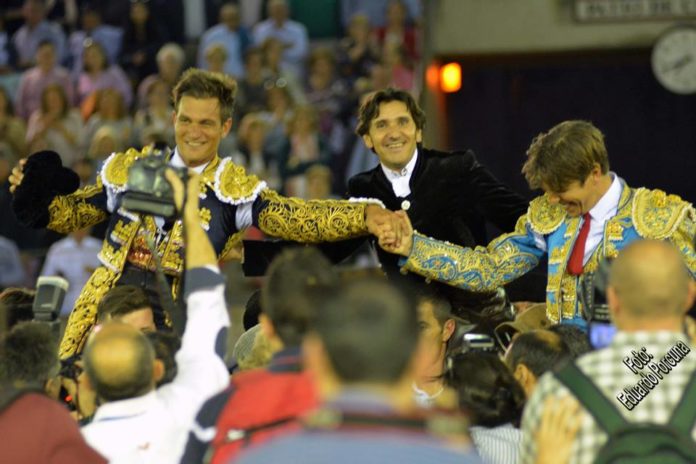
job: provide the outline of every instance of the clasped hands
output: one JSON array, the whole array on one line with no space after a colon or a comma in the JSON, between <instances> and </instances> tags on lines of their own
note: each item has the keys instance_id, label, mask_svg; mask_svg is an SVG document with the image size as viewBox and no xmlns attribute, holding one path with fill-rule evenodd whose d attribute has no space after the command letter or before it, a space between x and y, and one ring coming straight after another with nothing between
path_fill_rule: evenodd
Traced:
<instances>
[{"instance_id":1,"label":"clasped hands","mask_svg":"<svg viewBox=\"0 0 696 464\"><path fill-rule=\"evenodd\" d=\"M390 253L408 256L411 251L413 235L413 229L409 218L406 212L402 210L394 212L375 205L370 205L366 207L365 217L366 225L369 232L377 238L379 246L386 251Z\"/></svg>"}]
</instances>

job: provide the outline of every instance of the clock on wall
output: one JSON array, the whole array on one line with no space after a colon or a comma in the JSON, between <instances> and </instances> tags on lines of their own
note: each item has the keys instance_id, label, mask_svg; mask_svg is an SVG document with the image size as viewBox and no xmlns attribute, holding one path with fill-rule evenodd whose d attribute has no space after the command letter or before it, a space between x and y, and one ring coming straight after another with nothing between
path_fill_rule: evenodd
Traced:
<instances>
[{"instance_id":1,"label":"clock on wall","mask_svg":"<svg viewBox=\"0 0 696 464\"><path fill-rule=\"evenodd\" d=\"M666 31L658 37L652 51L651 62L654 75L661 85L671 92L684 95L696 93L696 25L678 25Z\"/></svg>"}]
</instances>

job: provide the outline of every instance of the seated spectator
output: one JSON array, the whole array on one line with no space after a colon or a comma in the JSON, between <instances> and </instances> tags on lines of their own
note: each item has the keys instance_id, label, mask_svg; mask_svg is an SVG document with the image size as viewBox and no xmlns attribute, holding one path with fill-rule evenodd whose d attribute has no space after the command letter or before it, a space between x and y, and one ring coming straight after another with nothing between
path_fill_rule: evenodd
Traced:
<instances>
[{"instance_id":1,"label":"seated spectator","mask_svg":"<svg viewBox=\"0 0 696 464\"><path fill-rule=\"evenodd\" d=\"M91 183L95 182L95 168L93 163L90 159L85 157L81 157L74 161L71 167L72 170L77 173L77 174L80 179L80 188L81 188Z\"/></svg>"},{"instance_id":2,"label":"seated spectator","mask_svg":"<svg viewBox=\"0 0 696 464\"><path fill-rule=\"evenodd\" d=\"M386 22L384 26L376 28L376 34L379 45L383 51L395 46L403 48L404 54L410 62L417 62L419 55L417 36L415 28L407 22L407 13L406 8L402 0L389 0L386 9Z\"/></svg>"},{"instance_id":3,"label":"seated spectator","mask_svg":"<svg viewBox=\"0 0 696 464\"><path fill-rule=\"evenodd\" d=\"M418 92L415 75L402 46L393 44L388 44L384 46L383 57L383 63L391 77L390 85L397 88L411 92L417 99Z\"/></svg>"},{"instance_id":4,"label":"seated spectator","mask_svg":"<svg viewBox=\"0 0 696 464\"><path fill-rule=\"evenodd\" d=\"M249 48L245 54L245 76L238 80L238 89L236 105L239 120L249 113L261 111L267 109L266 88L268 81L267 76L264 71L263 52L260 48Z\"/></svg>"},{"instance_id":5,"label":"seated spectator","mask_svg":"<svg viewBox=\"0 0 696 464\"><path fill-rule=\"evenodd\" d=\"M117 146L129 146L133 133L133 123L121 94L116 89L110 88L105 88L97 91L95 112L90 116L85 125L84 133L82 141L82 146L86 149L93 141L98 130L104 127L108 127L112 130L116 137Z\"/></svg>"},{"instance_id":6,"label":"seated spectator","mask_svg":"<svg viewBox=\"0 0 696 464\"><path fill-rule=\"evenodd\" d=\"M468 413L471 421L470 432L476 449L486 464L516 464L521 438L519 427L525 400L524 391L505 366L495 354L472 352L456 355L452 360L447 375L448 382L458 393L460 408Z\"/></svg>"},{"instance_id":7,"label":"seated spectator","mask_svg":"<svg viewBox=\"0 0 696 464\"><path fill-rule=\"evenodd\" d=\"M27 156L26 133L26 126L24 122L21 118L14 116L12 101L4 87L0 86L0 141L5 142L5 156L10 162L13 167L19 159Z\"/></svg>"},{"instance_id":8,"label":"seated spectator","mask_svg":"<svg viewBox=\"0 0 696 464\"><path fill-rule=\"evenodd\" d=\"M0 371L0 389L4 408L0 417L0 433L3 437L0 453L4 461L14 463L46 463L50 464L69 463L107 463L105 459L86 444L75 422L63 406L46 395L58 371L57 346L49 325L36 322L27 322L18 325L2 337L0 344L0 357L3 362Z\"/></svg>"},{"instance_id":9,"label":"seated spectator","mask_svg":"<svg viewBox=\"0 0 696 464\"><path fill-rule=\"evenodd\" d=\"M5 29L4 18L0 14L0 74L2 74L13 71L16 64L16 53L7 30Z\"/></svg>"},{"instance_id":10,"label":"seated spectator","mask_svg":"<svg viewBox=\"0 0 696 464\"><path fill-rule=\"evenodd\" d=\"M410 412L402 400L409 395L413 368L416 363L419 332L416 306L386 282L373 280L354 283L340 290L316 312L310 332L305 338L303 348L307 365L315 377L325 399L318 412L307 417L303 430L251 449L240 457L238 463L273 463L278 464L298 462L298 455L304 464L327 463L361 463L365 464L401 462L424 463L479 463L480 459L462 441L454 423L441 436L435 437L427 426L442 418Z\"/></svg>"},{"instance_id":11,"label":"seated spectator","mask_svg":"<svg viewBox=\"0 0 696 464\"><path fill-rule=\"evenodd\" d=\"M260 45L263 52L265 68L264 72L267 80L273 83L268 86L286 87L294 102L298 104L306 102L306 97L297 76L288 69L282 61L283 51L284 50L282 41L271 36Z\"/></svg>"},{"instance_id":12,"label":"seated spectator","mask_svg":"<svg viewBox=\"0 0 696 464\"><path fill-rule=\"evenodd\" d=\"M22 286L28 284L26 272L23 265L17 245L6 237L0 236L0 289L16 286Z\"/></svg>"},{"instance_id":13,"label":"seated spectator","mask_svg":"<svg viewBox=\"0 0 696 464\"><path fill-rule=\"evenodd\" d=\"M15 49L18 55L18 65L19 69L26 69L34 64L34 59L40 43L47 40L55 44L56 55L58 62L62 61L65 55L65 36L60 26L52 22L46 21L46 10L43 0L25 0L22 7L22 13L24 20L24 24L13 34L12 41Z\"/></svg>"},{"instance_id":14,"label":"seated spectator","mask_svg":"<svg viewBox=\"0 0 696 464\"><path fill-rule=\"evenodd\" d=\"M30 321L34 318L33 309L33 303L35 295L35 291L27 288L22 288L10 287L0 292L0 322L0 329L5 328L9 330L20 322Z\"/></svg>"},{"instance_id":15,"label":"seated spectator","mask_svg":"<svg viewBox=\"0 0 696 464\"><path fill-rule=\"evenodd\" d=\"M277 187L279 182L277 164L273 163L271 153L269 153L266 147L266 137L268 130L268 123L257 113L250 113L243 117L240 123L238 135L239 143L239 150L242 156L240 164L250 173L255 174L271 183Z\"/></svg>"},{"instance_id":16,"label":"seated spectator","mask_svg":"<svg viewBox=\"0 0 696 464\"><path fill-rule=\"evenodd\" d=\"M282 65L298 79L303 79L305 74L304 69L305 62L309 49L308 33L306 27L300 23L289 19L289 9L287 0L269 0L268 5L268 19L260 22L253 28L253 37L255 45L261 45L268 39L272 37L280 41L282 46Z\"/></svg>"},{"instance_id":17,"label":"seated spectator","mask_svg":"<svg viewBox=\"0 0 696 464\"><path fill-rule=\"evenodd\" d=\"M101 248L102 242L94 237L89 236L91 228L86 228L71 233L66 237L54 243L48 250L41 272L42 276L61 276L68 281L69 287L64 299L62 308L60 312L61 316L68 316L72 310L75 302L81 291L91 275L100 264L97 256Z\"/></svg>"},{"instance_id":18,"label":"seated spectator","mask_svg":"<svg viewBox=\"0 0 696 464\"><path fill-rule=\"evenodd\" d=\"M173 109L170 103L170 89L168 84L162 79L153 80L147 90L147 103L146 107L138 110L135 115L134 122L134 127L135 133L133 139L137 141L141 146L146 146L148 141L144 139L143 135L149 131L159 134L168 147L174 147L174 131L171 117Z\"/></svg>"},{"instance_id":19,"label":"seated spectator","mask_svg":"<svg viewBox=\"0 0 696 464\"><path fill-rule=\"evenodd\" d=\"M165 42L166 36L155 19L151 16L148 0L136 0L131 2L129 15L125 23L120 61L121 66L133 84L139 83L147 76L156 72L157 68L155 60L157 52Z\"/></svg>"},{"instance_id":20,"label":"seated spectator","mask_svg":"<svg viewBox=\"0 0 696 464\"><path fill-rule=\"evenodd\" d=\"M373 37L371 33L370 18L364 14L356 14L350 20L348 28L348 35L341 40L338 45L338 70L340 75L349 82L352 83L358 78L363 77L368 77L372 66L380 61L381 53L380 49Z\"/></svg>"},{"instance_id":21,"label":"seated spectator","mask_svg":"<svg viewBox=\"0 0 696 464\"><path fill-rule=\"evenodd\" d=\"M42 91L40 108L33 112L29 120L27 130L27 142L32 151L38 151L40 146L48 147L59 154L64 166L68 166L81 157L81 150L80 146L83 130L83 126L81 118L77 111L72 108L62 85L58 84L50 84Z\"/></svg>"},{"instance_id":22,"label":"seated spectator","mask_svg":"<svg viewBox=\"0 0 696 464\"><path fill-rule=\"evenodd\" d=\"M225 73L225 63L227 59L227 52L224 46L220 43L213 43L206 48L204 52L204 59L205 65L201 68L212 72Z\"/></svg>"},{"instance_id":23,"label":"seated spectator","mask_svg":"<svg viewBox=\"0 0 696 464\"><path fill-rule=\"evenodd\" d=\"M91 141L87 150L87 158L96 165L99 172L103 163L109 155L116 152L120 152L124 150L125 146L115 130L110 126L106 125L98 129Z\"/></svg>"},{"instance_id":24,"label":"seated spectator","mask_svg":"<svg viewBox=\"0 0 696 464\"><path fill-rule=\"evenodd\" d=\"M280 163L281 153L287 141L286 127L294 112L296 102L293 99L285 82L283 81L277 82L267 85L266 92L268 105L268 109L259 113L259 117L266 122L268 129L266 135L266 149L276 163Z\"/></svg>"},{"instance_id":25,"label":"seated spectator","mask_svg":"<svg viewBox=\"0 0 696 464\"><path fill-rule=\"evenodd\" d=\"M684 332L685 315L694 302L694 282L678 249L667 241L640 240L631 243L612 262L606 291L610 317L618 331L608 347L586 354L557 373L543 375L528 402L522 420L523 441L522 442L520 464L539 462L538 446L534 439L541 422L555 403L568 396L579 399L575 392L575 384L587 391L597 390L603 400L602 415L596 416L581 401L579 416L580 426L568 459L573 463L597 463L600 456L612 451L606 424L610 420L625 430L631 425L646 424L665 425L675 412L675 408L678 408L685 392L693 391L696 357L692 352L694 348ZM689 439L696 440L696 425L692 419L683 422L682 432L678 436L675 427L668 432L676 437L681 436L685 444ZM659 462L648 456L630 455L641 447L625 449L624 462ZM565 418L557 424L559 432L573 427L572 418ZM569 389L569 382L560 380L568 372L581 373ZM694 454L682 454L687 463ZM693 409L676 409L676 411L692 413ZM637 353L644 353L644 363Z\"/></svg>"},{"instance_id":26,"label":"seated spectator","mask_svg":"<svg viewBox=\"0 0 696 464\"><path fill-rule=\"evenodd\" d=\"M363 14L369 18L374 27L383 27L387 21L387 6L391 0L341 0L341 19L343 26L347 29L349 26L349 21L358 13ZM406 8L407 16L407 22L410 24L419 23L421 20L423 5L421 0L402 0L402 4Z\"/></svg>"},{"instance_id":27,"label":"seated spectator","mask_svg":"<svg viewBox=\"0 0 696 464\"><path fill-rule=\"evenodd\" d=\"M279 165L281 178L284 182L284 186L288 195L303 197L305 192L305 186L303 180L304 173L308 167L317 164L331 165L333 154L325 137L319 132L317 111L312 106L303 105L297 108L289 120L287 126L287 136L279 151Z\"/></svg>"},{"instance_id":28,"label":"seated spectator","mask_svg":"<svg viewBox=\"0 0 696 464\"><path fill-rule=\"evenodd\" d=\"M198 49L197 67L204 69L211 69L205 67L208 61L206 57L208 51L213 44L221 44L225 52L225 59L223 63L223 72L239 79L243 77L245 73L243 61L244 53L251 43L251 39L245 27L240 25L239 7L235 3L227 2L222 5L219 14L219 23L206 31L201 38Z\"/></svg>"},{"instance_id":29,"label":"seated spectator","mask_svg":"<svg viewBox=\"0 0 696 464\"><path fill-rule=\"evenodd\" d=\"M156 330L154 322L152 307L144 290L139 287L131 285L121 285L113 288L105 294L104 298L100 301L97 307L97 323L102 324L113 321L129 325L143 332L151 332Z\"/></svg>"},{"instance_id":30,"label":"seated spectator","mask_svg":"<svg viewBox=\"0 0 696 464\"><path fill-rule=\"evenodd\" d=\"M593 350L589 341L588 334L580 328L571 324L562 324L558 323L548 327L548 330L559 335L571 352L572 359L575 359Z\"/></svg>"},{"instance_id":31,"label":"seated spectator","mask_svg":"<svg viewBox=\"0 0 696 464\"><path fill-rule=\"evenodd\" d=\"M335 72L335 59L332 51L328 48L317 48L310 54L309 65L309 73L306 90L307 102L315 108L318 114L319 131L328 139L332 140L337 137L341 139L341 143L332 147L335 152L343 151L342 140L346 131L339 120L348 105L348 90L342 80L338 79Z\"/></svg>"},{"instance_id":32,"label":"seated spectator","mask_svg":"<svg viewBox=\"0 0 696 464\"><path fill-rule=\"evenodd\" d=\"M178 81L182 71L185 57L184 50L177 43L166 43L157 53L156 60L158 69L156 74L153 74L145 78L140 84L137 91L138 98L137 107L142 108L147 105L147 92L151 84L156 80L162 80L168 85L168 95L171 95L172 90Z\"/></svg>"},{"instance_id":33,"label":"seated spectator","mask_svg":"<svg viewBox=\"0 0 696 464\"><path fill-rule=\"evenodd\" d=\"M273 261L268 270L266 283L261 292L262 312L260 316L260 329L266 338L273 356L268 368L260 372L241 373L233 377L230 386L223 392L207 401L199 413L190 434L183 462L200 462L208 453L214 462L226 462L237 457L242 450L251 444L255 445L297 428L299 416L315 407L319 399L311 378L303 369L300 353L300 346L319 302L317 298L336 289L338 277L328 260L314 248L297 248L286 251ZM237 432L238 439L226 440L230 432Z\"/></svg>"},{"instance_id":34,"label":"seated spectator","mask_svg":"<svg viewBox=\"0 0 696 464\"><path fill-rule=\"evenodd\" d=\"M64 68L56 64L55 44L48 40L40 43L36 55L36 65L23 73L18 88L15 107L17 115L27 120L33 113L41 107L42 95L45 88L51 84L58 84L62 87L67 99L68 106L72 106L74 102L74 95L72 81L68 71Z\"/></svg>"},{"instance_id":35,"label":"seated spectator","mask_svg":"<svg viewBox=\"0 0 696 464\"><path fill-rule=\"evenodd\" d=\"M123 70L116 64L109 65L107 57L101 45L94 41L89 40L84 43L83 57L84 69L80 74L77 81L77 97L80 105L83 105L88 97L92 95L98 90L108 88L112 88L118 91L122 96L124 100L126 109L130 107L132 99L132 94L131 85Z\"/></svg>"},{"instance_id":36,"label":"seated spectator","mask_svg":"<svg viewBox=\"0 0 696 464\"><path fill-rule=\"evenodd\" d=\"M84 44L87 40L92 40L100 44L104 49L109 64L117 63L120 52L123 34L123 30L119 27L114 26L102 23L102 18L101 11L94 5L88 3L82 8L81 21L82 28L71 33L68 40L69 46L69 59L72 75L76 78L83 68L83 63L82 59Z\"/></svg>"},{"instance_id":37,"label":"seated spectator","mask_svg":"<svg viewBox=\"0 0 696 464\"><path fill-rule=\"evenodd\" d=\"M172 382L155 389L155 383L164 370L161 362L156 361L152 346L142 332L121 322L108 322L93 332L85 347L83 359L87 376L101 403L91 423L82 429L85 439L110 460L122 462L178 462L186 442L186 435L198 410L204 401L227 385L228 375L223 359L229 321L224 295L224 282L219 273L215 252L200 223L198 208L200 177L193 175L187 186L187 202L183 206L179 203L185 225L186 299L187 321L177 359L178 373ZM166 177L173 185L176 199L182 198L184 186L170 171Z\"/></svg>"},{"instance_id":38,"label":"seated spectator","mask_svg":"<svg viewBox=\"0 0 696 464\"><path fill-rule=\"evenodd\" d=\"M528 398L537 386L538 380L544 373L555 370L561 367L567 362L573 359L569 348L558 334L547 330L536 330L519 334L512 342L505 355L505 362L515 378L523 388Z\"/></svg>"},{"instance_id":39,"label":"seated spectator","mask_svg":"<svg viewBox=\"0 0 696 464\"><path fill-rule=\"evenodd\" d=\"M333 175L331 169L328 167L320 164L311 165L305 172L304 184L306 185L304 199L311 200L340 199L341 198L332 193L332 181Z\"/></svg>"}]
</instances>

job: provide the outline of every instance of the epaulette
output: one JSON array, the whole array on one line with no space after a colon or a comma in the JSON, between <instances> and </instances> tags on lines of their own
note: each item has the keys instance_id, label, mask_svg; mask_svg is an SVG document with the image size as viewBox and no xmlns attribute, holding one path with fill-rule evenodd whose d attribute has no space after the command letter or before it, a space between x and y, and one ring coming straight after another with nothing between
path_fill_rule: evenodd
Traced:
<instances>
[{"instance_id":1,"label":"epaulette","mask_svg":"<svg viewBox=\"0 0 696 464\"><path fill-rule=\"evenodd\" d=\"M149 146L140 151L133 148L129 149L125 152L116 152L111 154L105 161L100 175L104 186L118 193L125 191L129 170L135 160L149 155L153 152Z\"/></svg>"},{"instance_id":2,"label":"epaulette","mask_svg":"<svg viewBox=\"0 0 696 464\"><path fill-rule=\"evenodd\" d=\"M675 232L687 214L695 215L693 206L676 195L668 194L659 189L652 190L644 188L638 188L634 196L632 210L632 219L636 230L642 238L661 240L671 237Z\"/></svg>"},{"instance_id":3,"label":"epaulette","mask_svg":"<svg viewBox=\"0 0 696 464\"><path fill-rule=\"evenodd\" d=\"M217 197L220 201L230 204L236 205L254 201L260 192L267 187L266 181L260 181L256 175L247 175L244 168L233 163L229 157L222 160L215 174L214 190Z\"/></svg>"},{"instance_id":4,"label":"epaulette","mask_svg":"<svg viewBox=\"0 0 696 464\"><path fill-rule=\"evenodd\" d=\"M563 222L567 214L564 208L557 204L551 204L548 200L548 196L544 195L534 199L530 203L527 214L528 221L532 230L537 233L543 235L549 234L556 230Z\"/></svg>"}]
</instances>

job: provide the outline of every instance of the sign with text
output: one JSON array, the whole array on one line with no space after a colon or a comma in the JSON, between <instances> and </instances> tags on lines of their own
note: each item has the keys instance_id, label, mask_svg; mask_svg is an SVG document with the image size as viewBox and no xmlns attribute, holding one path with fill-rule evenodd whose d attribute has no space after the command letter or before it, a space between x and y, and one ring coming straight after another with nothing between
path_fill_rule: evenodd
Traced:
<instances>
[{"instance_id":1,"label":"sign with text","mask_svg":"<svg viewBox=\"0 0 696 464\"><path fill-rule=\"evenodd\" d=\"M577 21L582 22L623 21L654 20L662 20L696 18L696 0L575 0L574 7L574 13Z\"/></svg>"}]
</instances>

